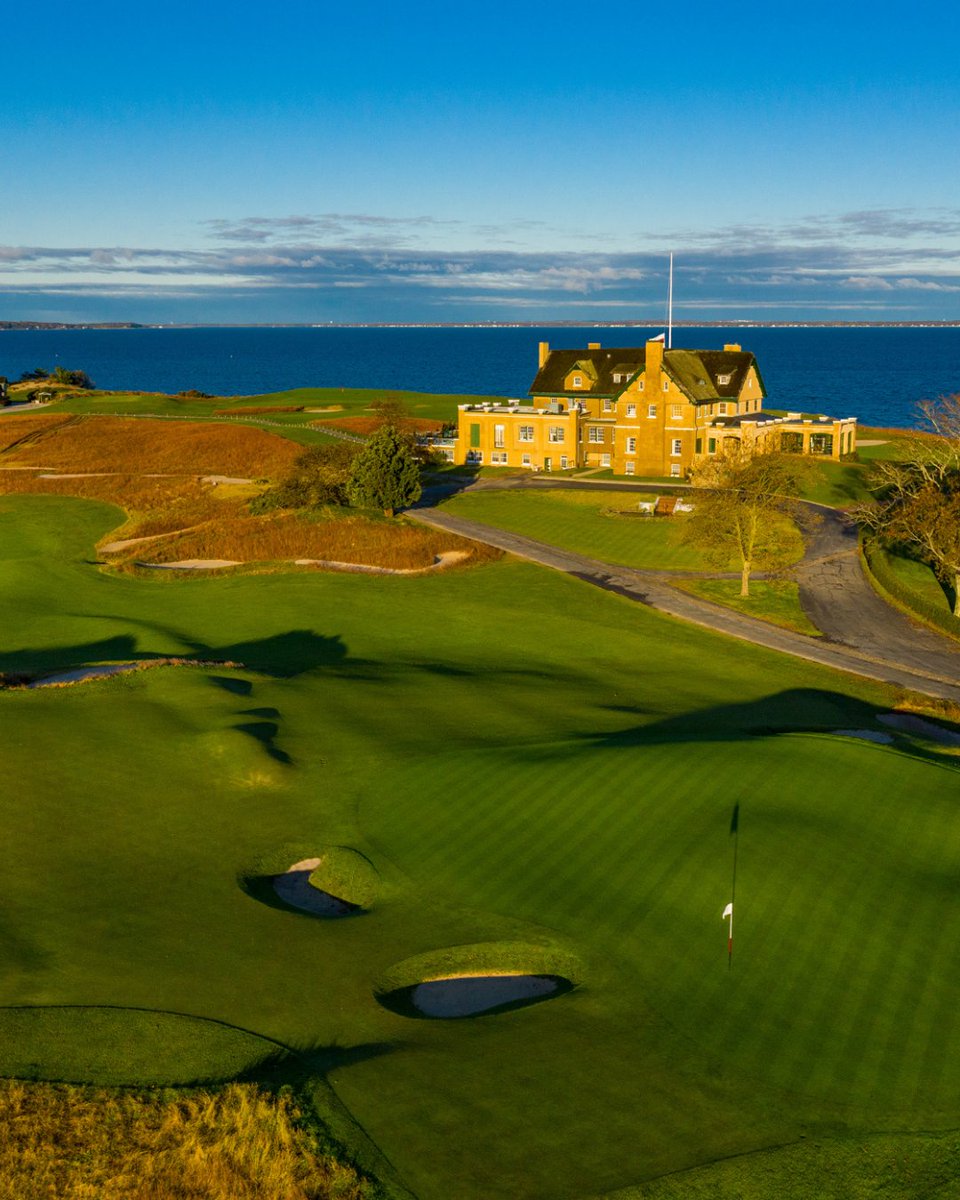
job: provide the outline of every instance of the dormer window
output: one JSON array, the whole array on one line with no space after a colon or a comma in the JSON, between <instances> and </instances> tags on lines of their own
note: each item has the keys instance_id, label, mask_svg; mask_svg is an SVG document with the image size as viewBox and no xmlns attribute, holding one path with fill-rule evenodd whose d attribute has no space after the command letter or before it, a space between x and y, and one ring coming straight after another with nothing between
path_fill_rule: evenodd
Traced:
<instances>
[{"instance_id":1,"label":"dormer window","mask_svg":"<svg viewBox=\"0 0 960 1200\"><path fill-rule=\"evenodd\" d=\"M574 388L578 388L582 387L582 376L578 375L575 375L572 380L572 384Z\"/></svg>"},{"instance_id":2,"label":"dormer window","mask_svg":"<svg viewBox=\"0 0 960 1200\"><path fill-rule=\"evenodd\" d=\"M717 375L717 382L718 386L727 386L731 382L732 374Z\"/></svg>"}]
</instances>

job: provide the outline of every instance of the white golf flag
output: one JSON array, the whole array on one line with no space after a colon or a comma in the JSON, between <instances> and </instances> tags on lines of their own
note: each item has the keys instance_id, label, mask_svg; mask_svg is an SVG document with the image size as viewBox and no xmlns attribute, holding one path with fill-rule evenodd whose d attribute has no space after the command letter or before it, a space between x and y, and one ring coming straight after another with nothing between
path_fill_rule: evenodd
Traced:
<instances>
[{"instance_id":1,"label":"white golf flag","mask_svg":"<svg viewBox=\"0 0 960 1200\"><path fill-rule=\"evenodd\" d=\"M728 942L728 962L732 963L733 931L733 902L731 901L725 908L722 915L722 919L729 919Z\"/></svg>"}]
</instances>

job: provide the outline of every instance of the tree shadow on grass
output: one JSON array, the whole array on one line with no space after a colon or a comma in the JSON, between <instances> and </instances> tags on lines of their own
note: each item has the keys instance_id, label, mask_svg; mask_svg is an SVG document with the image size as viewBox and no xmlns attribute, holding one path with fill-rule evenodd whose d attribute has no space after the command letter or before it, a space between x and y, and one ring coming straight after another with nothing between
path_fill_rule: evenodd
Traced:
<instances>
[{"instance_id":1,"label":"tree shadow on grass","mask_svg":"<svg viewBox=\"0 0 960 1200\"><path fill-rule=\"evenodd\" d=\"M238 723L232 726L233 729L252 737L262 745L266 753L274 760L284 765L290 765L294 762L290 755L275 744L275 739L279 731L279 726L276 722L268 721Z\"/></svg>"},{"instance_id":2,"label":"tree shadow on grass","mask_svg":"<svg viewBox=\"0 0 960 1200\"><path fill-rule=\"evenodd\" d=\"M169 638L171 634L181 642L182 648L174 652L175 656L207 662L232 663L278 678L291 678L314 669L342 666L348 658L348 651L339 634L327 635L310 630L293 630L257 639L217 646L184 636L159 625L137 622ZM160 650L143 649L136 635L127 633L91 642L0 652L0 673L13 678L29 678L59 670L69 670L101 662L143 662L172 656L168 645ZM243 692L243 688L231 685L232 692Z\"/></svg>"},{"instance_id":3,"label":"tree shadow on grass","mask_svg":"<svg viewBox=\"0 0 960 1200\"><path fill-rule=\"evenodd\" d=\"M766 736L796 732L833 732L840 729L883 729L876 721L877 712L884 710L864 701L840 693L819 689L798 688L785 690L756 700L716 706L645 724L639 724L614 732L584 732L580 739L602 749L686 741L727 741L743 737ZM609 706L608 710L629 713L631 709L624 706Z\"/></svg>"}]
</instances>

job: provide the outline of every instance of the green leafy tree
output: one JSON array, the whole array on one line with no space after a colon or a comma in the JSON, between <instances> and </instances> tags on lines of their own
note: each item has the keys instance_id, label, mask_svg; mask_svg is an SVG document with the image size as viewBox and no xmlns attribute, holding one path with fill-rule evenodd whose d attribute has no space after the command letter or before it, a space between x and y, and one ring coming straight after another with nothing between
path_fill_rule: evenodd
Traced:
<instances>
[{"instance_id":1,"label":"green leafy tree","mask_svg":"<svg viewBox=\"0 0 960 1200\"><path fill-rule=\"evenodd\" d=\"M343 441L312 446L296 458L291 474L255 500L250 507L255 513L277 508L315 509L331 505L342 506L348 503L348 487L353 461L357 453L357 445Z\"/></svg>"},{"instance_id":2,"label":"green leafy tree","mask_svg":"<svg viewBox=\"0 0 960 1200\"><path fill-rule=\"evenodd\" d=\"M693 509L684 526L684 542L701 550L709 561L723 568L733 559L739 563L741 574L740 596L748 598L751 573L759 566L770 568L779 565L784 519L801 517L801 508L796 499L811 468L809 461L773 450L749 453L723 453L706 459L694 469L691 478L697 490L691 497Z\"/></svg>"},{"instance_id":3,"label":"green leafy tree","mask_svg":"<svg viewBox=\"0 0 960 1200\"><path fill-rule=\"evenodd\" d=\"M359 507L378 508L391 518L397 509L409 506L420 498L421 490L419 467L409 439L393 425L386 424L377 429L353 461L348 489L349 501Z\"/></svg>"},{"instance_id":4,"label":"green leafy tree","mask_svg":"<svg viewBox=\"0 0 960 1200\"><path fill-rule=\"evenodd\" d=\"M58 383L65 384L79 388L86 389L91 389L94 385L84 370L68 369L58 365L54 370L52 378Z\"/></svg>"}]
</instances>

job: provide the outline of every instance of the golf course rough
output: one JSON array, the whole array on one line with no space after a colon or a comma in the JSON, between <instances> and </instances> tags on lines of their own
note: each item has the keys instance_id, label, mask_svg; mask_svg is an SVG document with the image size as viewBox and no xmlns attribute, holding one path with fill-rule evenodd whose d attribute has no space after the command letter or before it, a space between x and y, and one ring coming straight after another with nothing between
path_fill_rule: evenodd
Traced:
<instances>
[{"instance_id":1,"label":"golf course rough","mask_svg":"<svg viewBox=\"0 0 960 1200\"><path fill-rule=\"evenodd\" d=\"M75 499L28 496L0 499L0 673L33 676L91 663L173 656L245 663L244 670L135 671L81 687L3 690L5 867L0 884L0 1074L36 1076L58 1061L64 1075L131 1084L242 1075L275 1051L331 1092L420 1200L580 1200L714 1162L807 1138L944 1131L960 1126L959 773L949 747L907 751L826 732L877 729L896 701L880 686L712 635L547 570L515 561L415 578L306 574L175 580L102 574L91 549L119 521L116 509ZM376 997L442 974L507 970L564 977L577 985L560 998L477 1020L409 1020ZM375 865L381 888L372 909L355 919L320 921L270 898L272 877L332 846L351 848ZM731 894L733 804L739 803L736 947L730 968L721 913ZM464 947L521 947L517 960L455 957ZM570 956L565 965L537 960L530 947Z\"/></svg>"}]
</instances>

